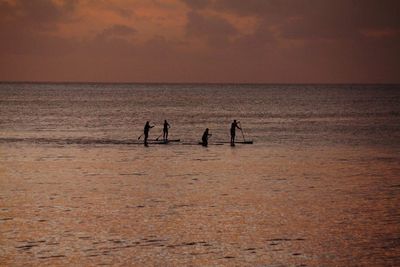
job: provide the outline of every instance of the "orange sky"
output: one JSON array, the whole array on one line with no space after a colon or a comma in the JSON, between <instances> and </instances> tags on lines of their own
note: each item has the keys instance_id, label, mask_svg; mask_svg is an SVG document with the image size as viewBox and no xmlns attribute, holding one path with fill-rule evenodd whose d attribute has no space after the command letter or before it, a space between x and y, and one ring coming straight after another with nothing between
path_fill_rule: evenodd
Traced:
<instances>
[{"instance_id":1,"label":"orange sky","mask_svg":"<svg viewBox=\"0 0 400 267\"><path fill-rule=\"evenodd\" d=\"M110 82L228 82L293 83L400 83L400 1L394 0L148 0L0 0L0 81L87 81Z\"/></svg>"}]
</instances>

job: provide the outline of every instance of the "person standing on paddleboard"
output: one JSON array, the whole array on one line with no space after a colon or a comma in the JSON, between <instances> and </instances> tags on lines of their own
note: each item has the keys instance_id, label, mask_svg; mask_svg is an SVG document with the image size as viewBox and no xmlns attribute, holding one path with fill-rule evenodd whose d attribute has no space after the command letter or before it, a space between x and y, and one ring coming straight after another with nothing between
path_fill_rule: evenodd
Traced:
<instances>
[{"instance_id":1,"label":"person standing on paddleboard","mask_svg":"<svg viewBox=\"0 0 400 267\"><path fill-rule=\"evenodd\" d=\"M211 135L212 137L212 134L209 134L209 130L207 127L204 133L203 132L202 141L202 145L206 147L207 145L208 147L208 139Z\"/></svg>"},{"instance_id":2,"label":"person standing on paddleboard","mask_svg":"<svg viewBox=\"0 0 400 267\"><path fill-rule=\"evenodd\" d=\"M164 121L163 134L163 141L166 142L168 141L168 130L170 127L169 122L168 124L167 120Z\"/></svg>"},{"instance_id":3,"label":"person standing on paddleboard","mask_svg":"<svg viewBox=\"0 0 400 267\"><path fill-rule=\"evenodd\" d=\"M235 146L235 142L236 128L240 129L241 131L241 129L238 125L238 123L241 123L234 120L231 125L230 131L231 137L231 142L230 140L231 146Z\"/></svg>"},{"instance_id":4,"label":"person standing on paddleboard","mask_svg":"<svg viewBox=\"0 0 400 267\"><path fill-rule=\"evenodd\" d=\"M144 145L147 146L148 146L148 142L147 142L148 140L149 130L154 127L154 125L152 126L151 127L149 121L147 121L144 127Z\"/></svg>"}]
</instances>

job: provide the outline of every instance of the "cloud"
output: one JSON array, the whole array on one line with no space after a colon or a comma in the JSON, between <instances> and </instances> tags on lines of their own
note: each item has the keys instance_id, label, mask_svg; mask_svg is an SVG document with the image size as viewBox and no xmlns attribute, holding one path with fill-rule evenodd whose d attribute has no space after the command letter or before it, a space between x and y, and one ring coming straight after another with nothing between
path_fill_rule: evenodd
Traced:
<instances>
[{"instance_id":1,"label":"cloud","mask_svg":"<svg viewBox=\"0 0 400 267\"><path fill-rule=\"evenodd\" d=\"M49 0L31 0L29 1L17 0L13 3L5 2L0 3L0 14L2 15L0 19L2 25L7 24L16 24L16 26L22 26L34 30L45 30L54 29L55 24L68 18L68 16L72 14L77 4L77 0L65 0L57 4L56 2Z\"/></svg>"},{"instance_id":2,"label":"cloud","mask_svg":"<svg viewBox=\"0 0 400 267\"><path fill-rule=\"evenodd\" d=\"M400 4L393 1L372 1L368 0L360 1L348 1L340 0L338 1L324 2L320 1L312 3L312 6L303 6L303 8L298 10L298 13L294 19L286 18L280 29L283 37L298 39L349 39L347 38L357 39L361 37L361 32L366 29L377 28L383 29L388 28L400 28L399 12Z\"/></svg>"},{"instance_id":3,"label":"cloud","mask_svg":"<svg viewBox=\"0 0 400 267\"><path fill-rule=\"evenodd\" d=\"M137 31L133 28L125 25L121 25L117 24L105 29L97 35L97 38L103 39L104 38L117 38L130 37L134 35Z\"/></svg>"},{"instance_id":4,"label":"cloud","mask_svg":"<svg viewBox=\"0 0 400 267\"><path fill-rule=\"evenodd\" d=\"M52 47L57 47L56 43L69 42L50 35L56 32L59 24L70 19L76 7L77 1L71 0L65 0L57 3L50 0L33 0L29 1L17 0L13 2L4 1L0 2L0 39L2 40L0 44L0 54L8 53L23 54L37 53L39 50L44 51ZM50 49L49 53L54 52Z\"/></svg>"},{"instance_id":5,"label":"cloud","mask_svg":"<svg viewBox=\"0 0 400 267\"><path fill-rule=\"evenodd\" d=\"M205 1L187 0L181 0L193 9L209 9L221 12L228 12L236 14L242 16L268 16L275 15L280 16L285 15L289 15L294 13L298 7L304 4L304 0L293 1L289 0L245 0L247 1L239 0L209 0ZM197 3L200 2L201 4Z\"/></svg>"},{"instance_id":6,"label":"cloud","mask_svg":"<svg viewBox=\"0 0 400 267\"><path fill-rule=\"evenodd\" d=\"M186 32L187 36L191 38L204 38L208 43L214 47L219 46L223 46L227 45L232 37L238 33L237 29L234 26L224 19L216 16L208 15L202 15L201 13L194 11L190 11L187 15L187 19Z\"/></svg>"},{"instance_id":7,"label":"cloud","mask_svg":"<svg viewBox=\"0 0 400 267\"><path fill-rule=\"evenodd\" d=\"M236 82L400 82L398 72L400 68L400 35L399 2L388 0L245 0L155 0L151 1L113 0L102 1L98 0L72 1L52 0L0 0L0 80L59 80L105 81Z\"/></svg>"},{"instance_id":8,"label":"cloud","mask_svg":"<svg viewBox=\"0 0 400 267\"><path fill-rule=\"evenodd\" d=\"M183 0L184 3L193 9L200 9L208 7L212 2L212 0Z\"/></svg>"},{"instance_id":9,"label":"cloud","mask_svg":"<svg viewBox=\"0 0 400 267\"><path fill-rule=\"evenodd\" d=\"M288 0L211 0L203 2L199 6L195 0L183 0L186 4L195 10L199 8L234 14L240 16L245 16L257 18L260 23L266 23L279 29L282 37L295 39L338 38L359 38L361 30L374 29L389 29L393 30L400 29L400 2L396 0L384 0L380 1L372 0L355 0L351 1L347 0L326 1L314 0L298 0L294 1Z\"/></svg>"}]
</instances>

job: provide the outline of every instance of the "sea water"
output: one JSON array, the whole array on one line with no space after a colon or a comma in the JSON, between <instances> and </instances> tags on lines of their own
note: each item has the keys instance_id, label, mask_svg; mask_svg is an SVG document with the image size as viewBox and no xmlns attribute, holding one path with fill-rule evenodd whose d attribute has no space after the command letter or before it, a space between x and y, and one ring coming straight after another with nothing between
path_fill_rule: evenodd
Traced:
<instances>
[{"instance_id":1,"label":"sea water","mask_svg":"<svg viewBox=\"0 0 400 267\"><path fill-rule=\"evenodd\" d=\"M172 84L22 83L0 83L0 261L7 265L41 264L60 265L72 264L161 265L251 265L395 265L400 263L400 211L400 85L330 85ZM168 138L182 141L165 145L141 146L144 123L149 120L155 127L150 130L150 140L161 136L164 119L171 125ZM239 120L243 131L236 130L236 141L253 140L253 145L238 144L234 147L220 143L229 141L230 125L233 119ZM211 135L208 148L197 145L205 128L209 128Z\"/></svg>"}]
</instances>

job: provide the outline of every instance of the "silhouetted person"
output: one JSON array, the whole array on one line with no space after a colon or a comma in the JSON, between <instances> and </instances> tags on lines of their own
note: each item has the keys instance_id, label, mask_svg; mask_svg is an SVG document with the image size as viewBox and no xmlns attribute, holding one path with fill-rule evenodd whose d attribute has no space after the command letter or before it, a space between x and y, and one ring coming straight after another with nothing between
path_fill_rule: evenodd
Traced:
<instances>
[{"instance_id":1,"label":"silhouetted person","mask_svg":"<svg viewBox=\"0 0 400 267\"><path fill-rule=\"evenodd\" d=\"M202 145L204 146L208 146L208 138L213 135L211 134L209 134L209 130L207 127L203 134L202 139Z\"/></svg>"},{"instance_id":2,"label":"silhouetted person","mask_svg":"<svg viewBox=\"0 0 400 267\"><path fill-rule=\"evenodd\" d=\"M149 130L155 126L153 125L154 126L150 126L149 121L147 121L144 127L144 145L147 146L148 146L148 141L147 143L149 132Z\"/></svg>"},{"instance_id":3,"label":"silhouetted person","mask_svg":"<svg viewBox=\"0 0 400 267\"><path fill-rule=\"evenodd\" d=\"M234 120L231 125L230 131L231 137L231 141L230 139L231 146L235 146L235 142L236 128L240 129L241 131L241 129L238 125L239 121L238 123L236 120Z\"/></svg>"},{"instance_id":4,"label":"silhouetted person","mask_svg":"<svg viewBox=\"0 0 400 267\"><path fill-rule=\"evenodd\" d=\"M163 133L163 140L164 142L168 141L168 130L170 127L169 123L165 120L164 122Z\"/></svg>"}]
</instances>

